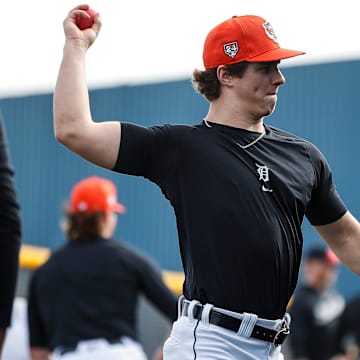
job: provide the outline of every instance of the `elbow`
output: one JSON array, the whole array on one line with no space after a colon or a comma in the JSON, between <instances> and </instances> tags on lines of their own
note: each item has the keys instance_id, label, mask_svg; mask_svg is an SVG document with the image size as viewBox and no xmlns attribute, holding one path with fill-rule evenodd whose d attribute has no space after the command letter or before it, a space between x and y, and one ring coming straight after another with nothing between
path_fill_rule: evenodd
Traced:
<instances>
[{"instance_id":1,"label":"elbow","mask_svg":"<svg viewBox=\"0 0 360 360\"><path fill-rule=\"evenodd\" d=\"M56 140L60 143L64 145L66 145L68 143L69 139L69 134L67 132L60 128L55 127L54 130L54 135Z\"/></svg>"},{"instance_id":2,"label":"elbow","mask_svg":"<svg viewBox=\"0 0 360 360\"><path fill-rule=\"evenodd\" d=\"M58 115L54 114L53 122L55 139L59 142L63 144L66 143L66 139L68 138L68 128L66 119L65 118Z\"/></svg>"},{"instance_id":3,"label":"elbow","mask_svg":"<svg viewBox=\"0 0 360 360\"><path fill-rule=\"evenodd\" d=\"M60 143L67 147L71 147L71 144L74 143L79 136L79 127L76 123L76 122L70 119L61 117L54 117L54 135L56 140Z\"/></svg>"},{"instance_id":4,"label":"elbow","mask_svg":"<svg viewBox=\"0 0 360 360\"><path fill-rule=\"evenodd\" d=\"M55 139L61 144L68 148L72 148L72 144L74 141L74 137L68 132L60 130L55 129Z\"/></svg>"}]
</instances>

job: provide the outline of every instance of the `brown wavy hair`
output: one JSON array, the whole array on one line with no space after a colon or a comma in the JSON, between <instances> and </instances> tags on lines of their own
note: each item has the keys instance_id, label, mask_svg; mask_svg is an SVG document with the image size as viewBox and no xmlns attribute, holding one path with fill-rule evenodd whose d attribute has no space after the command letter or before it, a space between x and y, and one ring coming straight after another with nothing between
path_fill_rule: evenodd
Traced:
<instances>
[{"instance_id":1,"label":"brown wavy hair","mask_svg":"<svg viewBox=\"0 0 360 360\"><path fill-rule=\"evenodd\" d=\"M205 70L200 70L196 69L193 71L192 84L194 89L200 94L206 98L210 102L216 99L220 96L221 86L217 76L217 68L213 68ZM245 61L237 63L228 65L224 67L230 74L237 77L241 77L244 73L248 66L248 62Z\"/></svg>"},{"instance_id":2,"label":"brown wavy hair","mask_svg":"<svg viewBox=\"0 0 360 360\"><path fill-rule=\"evenodd\" d=\"M102 221L105 215L105 212L79 213L74 213L65 208L65 217L61 225L62 229L64 232L68 240L72 241L76 241L87 240L97 238L100 236L101 226Z\"/></svg>"}]
</instances>

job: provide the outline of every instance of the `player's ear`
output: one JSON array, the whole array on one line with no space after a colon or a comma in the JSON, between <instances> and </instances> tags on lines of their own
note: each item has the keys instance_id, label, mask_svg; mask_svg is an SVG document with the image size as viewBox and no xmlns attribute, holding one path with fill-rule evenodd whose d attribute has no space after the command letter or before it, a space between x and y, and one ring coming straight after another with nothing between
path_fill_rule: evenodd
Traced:
<instances>
[{"instance_id":1,"label":"player's ear","mask_svg":"<svg viewBox=\"0 0 360 360\"><path fill-rule=\"evenodd\" d=\"M217 77L220 83L221 84L227 86L231 84L233 77L231 73L227 70L225 66L221 65L217 67Z\"/></svg>"},{"instance_id":2,"label":"player's ear","mask_svg":"<svg viewBox=\"0 0 360 360\"><path fill-rule=\"evenodd\" d=\"M105 211L103 212L102 213L102 217L104 221L104 222L108 222L111 218L112 214L112 211Z\"/></svg>"}]
</instances>

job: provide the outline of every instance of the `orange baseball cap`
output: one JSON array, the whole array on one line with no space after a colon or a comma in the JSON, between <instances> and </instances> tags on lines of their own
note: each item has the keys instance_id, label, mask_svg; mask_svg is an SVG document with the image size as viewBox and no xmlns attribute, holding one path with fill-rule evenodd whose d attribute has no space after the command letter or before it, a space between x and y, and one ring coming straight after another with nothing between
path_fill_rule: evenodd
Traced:
<instances>
[{"instance_id":1,"label":"orange baseball cap","mask_svg":"<svg viewBox=\"0 0 360 360\"><path fill-rule=\"evenodd\" d=\"M336 266L340 264L340 260L339 259L333 251L329 248L325 248L321 246L313 246L315 247L311 248L307 254L306 258L309 260L310 259L315 259L323 262L327 264L332 266Z\"/></svg>"},{"instance_id":2,"label":"orange baseball cap","mask_svg":"<svg viewBox=\"0 0 360 360\"><path fill-rule=\"evenodd\" d=\"M74 213L87 213L109 211L120 213L124 213L126 210L125 206L117 202L117 190L115 184L109 180L94 176L85 179L77 183L72 189L70 199L70 211Z\"/></svg>"},{"instance_id":3,"label":"orange baseball cap","mask_svg":"<svg viewBox=\"0 0 360 360\"><path fill-rule=\"evenodd\" d=\"M203 61L206 69L216 68L221 65L228 65L244 61L251 62L267 62L276 61L304 54L306 52L281 48L279 44L273 28L266 20L260 17L252 15L235 16L221 23L211 30L206 38L203 51Z\"/></svg>"}]
</instances>

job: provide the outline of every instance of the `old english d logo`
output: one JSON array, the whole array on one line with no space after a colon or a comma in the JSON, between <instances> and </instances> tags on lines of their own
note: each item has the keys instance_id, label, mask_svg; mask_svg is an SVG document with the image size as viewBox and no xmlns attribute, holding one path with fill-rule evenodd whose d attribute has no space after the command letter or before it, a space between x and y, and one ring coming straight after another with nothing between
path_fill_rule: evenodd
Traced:
<instances>
[{"instance_id":1,"label":"old english d logo","mask_svg":"<svg viewBox=\"0 0 360 360\"><path fill-rule=\"evenodd\" d=\"M238 52L239 51L238 44L236 41L234 42L228 43L224 45L224 53L228 56L232 58L234 58Z\"/></svg>"},{"instance_id":2,"label":"old english d logo","mask_svg":"<svg viewBox=\"0 0 360 360\"><path fill-rule=\"evenodd\" d=\"M258 180L263 183L262 186L262 191L267 192L273 192L273 190L267 186L270 179L269 174L269 169L268 167L264 165L260 165L256 163L255 164L257 168L257 172L259 176Z\"/></svg>"},{"instance_id":3,"label":"old english d logo","mask_svg":"<svg viewBox=\"0 0 360 360\"><path fill-rule=\"evenodd\" d=\"M278 41L277 37L273 28L269 22L266 22L262 24L263 29L264 27L265 33L271 40L272 40L277 43L278 43Z\"/></svg>"}]
</instances>

